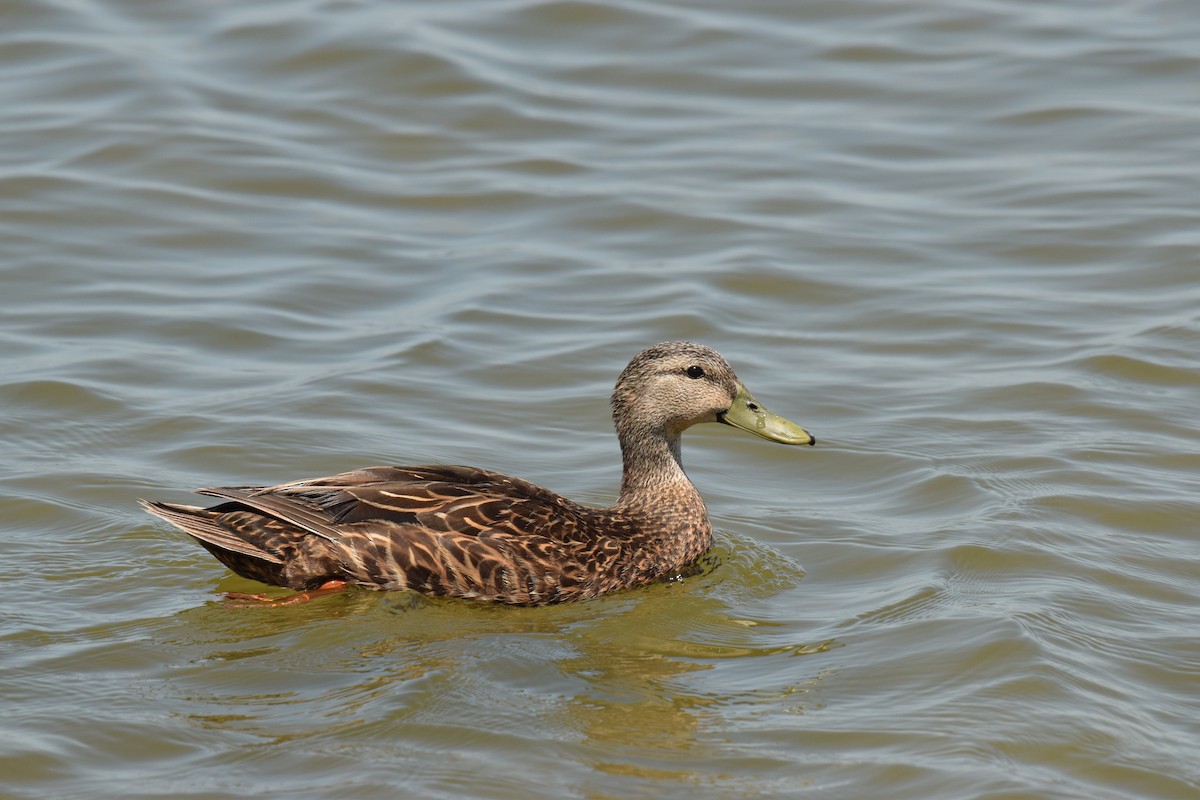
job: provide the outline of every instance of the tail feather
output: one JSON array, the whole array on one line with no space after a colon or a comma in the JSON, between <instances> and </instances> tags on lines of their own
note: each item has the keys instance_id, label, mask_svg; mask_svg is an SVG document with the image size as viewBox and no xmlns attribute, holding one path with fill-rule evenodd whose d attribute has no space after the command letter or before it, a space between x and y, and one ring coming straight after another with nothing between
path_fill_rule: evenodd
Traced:
<instances>
[{"instance_id":1,"label":"tail feather","mask_svg":"<svg viewBox=\"0 0 1200 800\"><path fill-rule=\"evenodd\" d=\"M239 537L213 520L208 510L199 507L144 500L138 501L145 510L169 523L208 546L271 563L281 565L285 562L279 557Z\"/></svg>"}]
</instances>

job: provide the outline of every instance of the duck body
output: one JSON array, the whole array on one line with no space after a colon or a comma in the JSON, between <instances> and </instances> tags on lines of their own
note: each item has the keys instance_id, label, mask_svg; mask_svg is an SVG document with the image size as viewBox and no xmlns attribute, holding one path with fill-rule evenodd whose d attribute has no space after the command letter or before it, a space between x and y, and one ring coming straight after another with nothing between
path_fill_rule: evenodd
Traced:
<instances>
[{"instance_id":1,"label":"duck body","mask_svg":"<svg viewBox=\"0 0 1200 800\"><path fill-rule=\"evenodd\" d=\"M664 497L654 507L597 509L582 505L527 481L472 467L440 466L382 466L271 487L237 487L199 490L227 501L208 510L149 503L147 509L186 530L228 567L244 577L299 590L313 589L336 579L375 589L405 590L533 606L582 599L650 582L680 570L711 547L712 532L705 506L695 490Z\"/></svg>"},{"instance_id":2,"label":"duck body","mask_svg":"<svg viewBox=\"0 0 1200 800\"><path fill-rule=\"evenodd\" d=\"M682 469L679 434L693 423L720 421L787 445L815 442L805 430L767 411L755 402L720 355L706 346L672 341L642 351L622 372L613 395L613 414L624 461L621 495L611 508L581 505L529 481L469 466L381 466L272 486L227 487L197 490L223 502L208 508L142 500L145 509L186 532L239 576L304 591L337 581L382 590L406 590L521 605L539 605L585 599L675 575L711 548L712 528L704 501Z\"/></svg>"}]
</instances>

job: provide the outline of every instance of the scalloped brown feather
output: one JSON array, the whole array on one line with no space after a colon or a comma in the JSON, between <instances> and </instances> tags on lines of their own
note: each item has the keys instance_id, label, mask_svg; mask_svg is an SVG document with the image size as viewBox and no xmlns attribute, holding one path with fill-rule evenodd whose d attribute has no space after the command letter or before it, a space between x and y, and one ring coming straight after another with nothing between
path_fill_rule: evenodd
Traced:
<instances>
[{"instance_id":1,"label":"scalloped brown feather","mask_svg":"<svg viewBox=\"0 0 1200 800\"><path fill-rule=\"evenodd\" d=\"M624 514L582 506L528 482L484 470L459 466L379 467L272 487L206 489L199 492L231 500L209 509L148 502L143 507L193 536L232 570L245 577L295 589L311 589L335 578L378 589L410 589L427 594L477 598L526 606L587 598L651 581L696 559L711 545L711 531L703 507L680 497L654 511ZM693 524L683 539L657 546L655 532L676 531L689 521Z\"/></svg>"}]
</instances>

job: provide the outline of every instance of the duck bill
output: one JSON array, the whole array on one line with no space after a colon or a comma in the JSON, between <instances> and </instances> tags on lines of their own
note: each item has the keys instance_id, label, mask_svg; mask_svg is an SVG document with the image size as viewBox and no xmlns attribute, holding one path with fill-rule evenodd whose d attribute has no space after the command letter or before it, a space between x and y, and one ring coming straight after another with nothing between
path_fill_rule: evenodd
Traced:
<instances>
[{"instance_id":1,"label":"duck bill","mask_svg":"<svg viewBox=\"0 0 1200 800\"><path fill-rule=\"evenodd\" d=\"M802 427L784 418L774 414L757 402L749 392L739 383L737 393L730 408L718 417L718 421L774 442L792 445L815 445L815 438Z\"/></svg>"}]
</instances>

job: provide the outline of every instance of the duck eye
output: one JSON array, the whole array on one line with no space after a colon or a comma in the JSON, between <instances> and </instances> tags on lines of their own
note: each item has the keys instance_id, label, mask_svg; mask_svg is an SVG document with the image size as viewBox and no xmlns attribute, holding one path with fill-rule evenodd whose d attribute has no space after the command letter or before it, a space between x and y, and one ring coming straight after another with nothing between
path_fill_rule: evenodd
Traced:
<instances>
[{"instance_id":1,"label":"duck eye","mask_svg":"<svg viewBox=\"0 0 1200 800\"><path fill-rule=\"evenodd\" d=\"M705 374L703 369L698 366L694 365L686 368L686 373L689 378L696 379L702 378Z\"/></svg>"}]
</instances>

